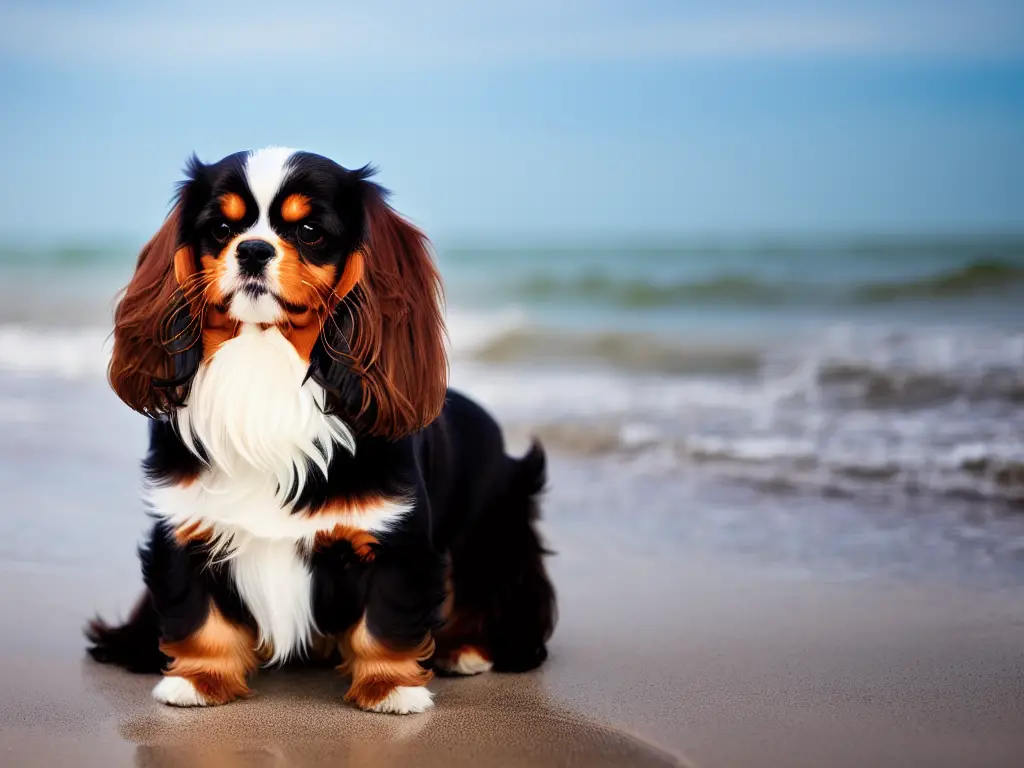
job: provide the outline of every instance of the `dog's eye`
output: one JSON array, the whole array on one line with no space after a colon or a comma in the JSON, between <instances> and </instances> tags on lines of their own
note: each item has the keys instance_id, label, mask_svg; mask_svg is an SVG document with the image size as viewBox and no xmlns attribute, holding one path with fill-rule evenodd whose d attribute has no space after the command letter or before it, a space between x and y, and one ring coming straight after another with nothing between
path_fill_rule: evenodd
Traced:
<instances>
[{"instance_id":1,"label":"dog's eye","mask_svg":"<svg viewBox=\"0 0 1024 768\"><path fill-rule=\"evenodd\" d=\"M299 242L308 247L313 247L319 245L323 242L323 236L319 228L310 224L303 224L297 228L297 238Z\"/></svg>"},{"instance_id":2,"label":"dog's eye","mask_svg":"<svg viewBox=\"0 0 1024 768\"><path fill-rule=\"evenodd\" d=\"M223 222L214 225L212 233L217 242L224 243L231 237L232 231L229 225Z\"/></svg>"}]
</instances>

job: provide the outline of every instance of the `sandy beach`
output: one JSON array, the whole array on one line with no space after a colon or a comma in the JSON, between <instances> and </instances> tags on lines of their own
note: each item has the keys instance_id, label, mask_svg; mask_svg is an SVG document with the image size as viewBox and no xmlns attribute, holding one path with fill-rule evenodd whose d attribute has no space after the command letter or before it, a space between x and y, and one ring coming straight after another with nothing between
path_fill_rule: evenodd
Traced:
<instances>
[{"instance_id":1,"label":"sandy beach","mask_svg":"<svg viewBox=\"0 0 1024 768\"><path fill-rule=\"evenodd\" d=\"M127 605L135 588L131 562L111 551L111 563L85 570L50 564L5 563L1 566L3 627L0 637L0 753L6 766L338 765L823 766L1014 766L1024 759L1024 657L1020 651L1024 620L1019 593L992 594L890 583L816 584L771 570L720 562L653 561L614 551L578 551L567 545L553 567L564 607L550 662L537 674L434 681L438 707L426 715L403 718L358 713L340 702L345 686L329 669L264 671L254 682L255 698L213 710L184 711L165 708L148 698L154 679L99 666L84 658L78 627L95 603L106 609ZM554 525L560 539L572 530Z\"/></svg>"},{"instance_id":2,"label":"sandy beach","mask_svg":"<svg viewBox=\"0 0 1024 768\"><path fill-rule=\"evenodd\" d=\"M0 581L0 763L6 766L338 765L823 766L1015 766L1024 759L1024 591L1011 584L996 587L947 574L901 578L869 569L855 577L840 569L725 551L715 546L675 543L670 527L659 537L649 524L637 527L638 509L589 510L565 488L578 483L579 460L555 455L544 531L558 555L550 561L562 609L548 664L533 674L435 680L436 710L404 718L360 713L341 703L345 684L329 670L263 670L253 682L254 698L213 710L187 711L164 708L148 696L155 679L97 665L85 657L80 625L95 611L123 614L140 588L134 546L146 522L135 498L136 460L141 444L140 424L96 383L66 391L60 407L79 415L60 441L47 423L10 423L2 445ZM65 482L57 483L44 469L44 458L66 461Z\"/></svg>"}]
</instances>

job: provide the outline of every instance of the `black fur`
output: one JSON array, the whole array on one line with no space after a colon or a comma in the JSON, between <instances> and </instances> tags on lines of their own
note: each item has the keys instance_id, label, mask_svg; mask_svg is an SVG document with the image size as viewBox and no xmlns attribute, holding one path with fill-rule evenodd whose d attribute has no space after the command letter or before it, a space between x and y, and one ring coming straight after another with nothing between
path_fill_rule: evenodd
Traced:
<instances>
[{"instance_id":1,"label":"black fur","mask_svg":"<svg viewBox=\"0 0 1024 768\"><path fill-rule=\"evenodd\" d=\"M170 527L164 521L158 521L154 526L148 545L140 549L143 579L152 603L159 616L160 637L163 641L174 642L184 640L199 628L205 620L211 600L226 618L238 623L253 626L253 620L234 588L226 564L217 561L211 562L204 544L195 542L182 545L177 542Z\"/></svg>"},{"instance_id":2,"label":"black fur","mask_svg":"<svg viewBox=\"0 0 1024 768\"><path fill-rule=\"evenodd\" d=\"M161 671L170 660L159 650L158 642L160 635L159 616L149 594L145 593L134 608L125 624L113 627L109 626L98 617L87 625L85 634L91 644L88 650L93 659L101 663L117 664L135 673L153 673Z\"/></svg>"},{"instance_id":3,"label":"black fur","mask_svg":"<svg viewBox=\"0 0 1024 768\"><path fill-rule=\"evenodd\" d=\"M182 546L176 541L170 528L164 521L157 521L147 543L138 550L146 591L126 623L119 627L109 627L98 618L89 624L85 633L92 644L88 653L99 662L119 664L136 673L156 672L164 668L168 659L159 649L159 643L184 640L201 626L207 616L211 602L230 620L255 628L252 618L234 589L225 565L210 562L203 544L193 543Z\"/></svg>"},{"instance_id":4,"label":"black fur","mask_svg":"<svg viewBox=\"0 0 1024 768\"><path fill-rule=\"evenodd\" d=\"M536 442L528 454L511 469L508 489L491 514L479 518L464 548L453 556L453 577L457 608L478 612L485 617L483 646L492 653L495 671L520 672L535 668L547 659L546 644L556 620L555 594L542 563L542 556L548 553L542 545L534 525L539 515L536 497L545 481L545 456Z\"/></svg>"},{"instance_id":5,"label":"black fur","mask_svg":"<svg viewBox=\"0 0 1024 768\"><path fill-rule=\"evenodd\" d=\"M191 452L179 438L170 420L166 419L154 419L149 422L149 449L143 463L143 471L148 481L154 483L175 483L197 476L203 467L203 459Z\"/></svg>"}]
</instances>

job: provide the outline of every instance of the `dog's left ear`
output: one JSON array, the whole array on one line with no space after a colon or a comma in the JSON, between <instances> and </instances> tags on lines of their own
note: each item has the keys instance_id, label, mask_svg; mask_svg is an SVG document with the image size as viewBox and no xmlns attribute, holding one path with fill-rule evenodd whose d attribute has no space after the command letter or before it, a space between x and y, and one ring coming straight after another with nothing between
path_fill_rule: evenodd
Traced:
<instances>
[{"instance_id":1,"label":"dog's left ear","mask_svg":"<svg viewBox=\"0 0 1024 768\"><path fill-rule=\"evenodd\" d=\"M389 206L384 190L372 182L361 180L364 221L362 241L348 259L336 286L334 320L327 322L311 375L345 405L340 408L356 419L358 426L369 434L398 439L424 427L438 417L446 398L448 371L440 280L426 236ZM325 355L325 341L332 354Z\"/></svg>"},{"instance_id":2,"label":"dog's left ear","mask_svg":"<svg viewBox=\"0 0 1024 768\"><path fill-rule=\"evenodd\" d=\"M199 317L202 283L197 281L198 271L192 246L192 224L198 210L210 193L205 167L194 154L186 166L186 180L178 186L173 208L158 231L143 248L137 259L136 268L115 309L112 356L108 369L108 379L116 394L133 409L151 416L158 416L183 405L191 381L202 359L201 321Z\"/></svg>"}]
</instances>

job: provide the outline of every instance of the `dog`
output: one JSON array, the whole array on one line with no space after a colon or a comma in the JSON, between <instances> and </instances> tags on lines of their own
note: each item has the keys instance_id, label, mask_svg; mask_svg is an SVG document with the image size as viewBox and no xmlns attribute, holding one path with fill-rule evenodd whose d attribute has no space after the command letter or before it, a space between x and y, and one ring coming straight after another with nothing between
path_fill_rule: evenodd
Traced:
<instances>
[{"instance_id":1,"label":"dog","mask_svg":"<svg viewBox=\"0 0 1024 768\"><path fill-rule=\"evenodd\" d=\"M522 459L507 456L500 427L479 405L449 388L440 278L426 236L393 209L369 166L352 171L313 153L275 147L233 154L211 165L191 157L167 218L138 256L135 271L116 308L109 382L123 402L149 418L149 447L143 463L145 504L155 523L140 553L145 592L123 626L95 620L86 628L92 658L140 672L164 672L152 695L165 705L215 706L249 695L248 678L260 665L336 657L351 683L345 699L363 710L401 714L420 712L433 705L427 684L436 670L459 675L536 669L545 659L557 609L536 525L546 473L544 449L535 441Z\"/></svg>"}]
</instances>

